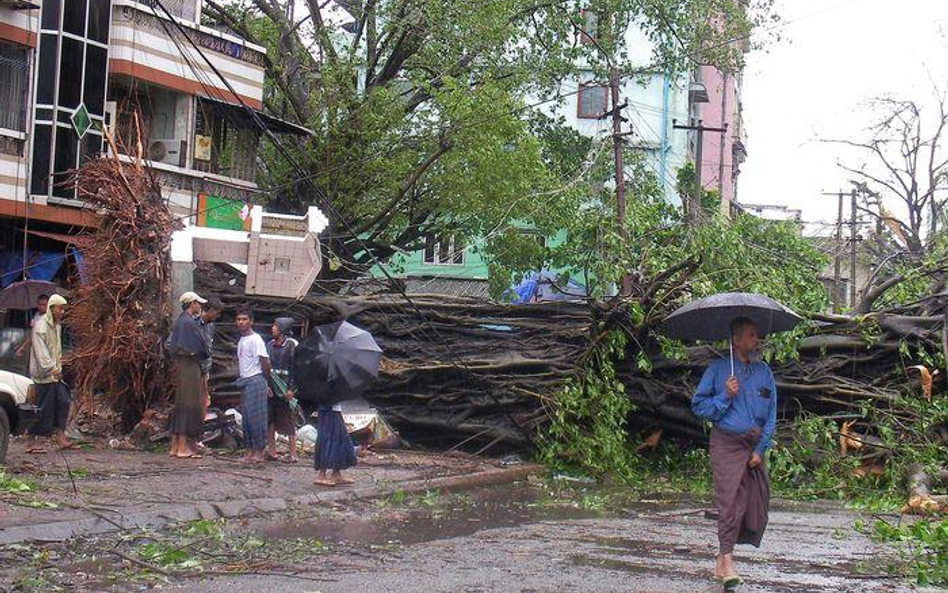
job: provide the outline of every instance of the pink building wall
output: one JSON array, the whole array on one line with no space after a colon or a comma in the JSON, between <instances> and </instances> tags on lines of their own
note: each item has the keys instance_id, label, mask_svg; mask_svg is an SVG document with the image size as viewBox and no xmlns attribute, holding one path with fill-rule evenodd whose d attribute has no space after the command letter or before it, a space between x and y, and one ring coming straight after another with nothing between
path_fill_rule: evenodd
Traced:
<instances>
[{"instance_id":1,"label":"pink building wall","mask_svg":"<svg viewBox=\"0 0 948 593\"><path fill-rule=\"evenodd\" d=\"M718 133L706 132L703 139L702 156L702 184L705 189L717 191L722 198L722 211L726 214L730 212L730 205L736 200L737 176L744 152L743 127L741 119L740 90L740 75L725 74L710 66L701 66L699 81L703 82L707 90L709 102L696 104L697 115L707 127L723 127L727 124L727 133Z\"/></svg>"}]
</instances>

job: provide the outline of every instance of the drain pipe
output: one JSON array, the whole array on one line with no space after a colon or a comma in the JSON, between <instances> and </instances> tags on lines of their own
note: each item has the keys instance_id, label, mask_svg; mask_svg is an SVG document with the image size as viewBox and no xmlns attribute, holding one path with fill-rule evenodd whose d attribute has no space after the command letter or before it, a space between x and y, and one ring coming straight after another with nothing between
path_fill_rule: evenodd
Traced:
<instances>
[{"instance_id":1,"label":"drain pipe","mask_svg":"<svg viewBox=\"0 0 948 593\"><path fill-rule=\"evenodd\" d=\"M669 76L667 70L663 75L663 97L662 120L662 133L660 151L660 168L662 176L662 181L666 188L666 193L670 189L674 192L674 187L668 188L667 154L669 149L669 140L668 136L669 118L670 84Z\"/></svg>"}]
</instances>

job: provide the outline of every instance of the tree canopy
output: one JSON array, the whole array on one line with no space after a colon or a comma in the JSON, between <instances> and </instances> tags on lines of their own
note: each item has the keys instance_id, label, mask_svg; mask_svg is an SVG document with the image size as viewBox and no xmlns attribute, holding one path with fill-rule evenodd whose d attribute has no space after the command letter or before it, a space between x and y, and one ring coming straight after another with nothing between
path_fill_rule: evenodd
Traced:
<instances>
[{"instance_id":1,"label":"tree canopy","mask_svg":"<svg viewBox=\"0 0 948 593\"><path fill-rule=\"evenodd\" d=\"M536 127L537 108L578 92L566 83L583 70L599 75L611 64L626 77L647 71L677 73L704 62L728 69L737 67L743 55L742 45L757 20L770 17L769 2L748 5L737 0L600 0L448 2L441 0L367 0L307 1L308 13L294 16L284 0L208 0L204 18L268 48L266 109L310 127L316 136L289 144L303 170L292 169L277 150L263 150L261 185L270 189L274 206L293 211L313 202L326 208L333 226L327 244L330 258L341 263L334 274L354 276L397 253L419 249L429 234L457 234L463 239L489 235L488 249L496 252L514 222L531 222L537 203L565 218L579 214L573 181L584 173L583 166L567 167L553 159ZM655 47L651 56L629 55L617 41L632 27L643 32ZM584 10L598 14L597 43L581 42ZM556 122L547 123L547 136L555 135Z\"/></svg>"}]
</instances>

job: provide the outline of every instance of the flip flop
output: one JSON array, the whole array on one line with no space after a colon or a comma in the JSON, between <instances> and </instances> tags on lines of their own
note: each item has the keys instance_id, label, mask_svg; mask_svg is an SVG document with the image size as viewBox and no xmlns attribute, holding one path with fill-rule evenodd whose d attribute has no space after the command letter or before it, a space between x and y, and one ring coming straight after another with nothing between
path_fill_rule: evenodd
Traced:
<instances>
[{"instance_id":1,"label":"flip flop","mask_svg":"<svg viewBox=\"0 0 948 593\"><path fill-rule=\"evenodd\" d=\"M196 453L188 453L184 455L178 454L175 457L179 459L202 459L203 457L204 456Z\"/></svg>"},{"instance_id":2,"label":"flip flop","mask_svg":"<svg viewBox=\"0 0 948 593\"><path fill-rule=\"evenodd\" d=\"M318 486L331 487L337 486L335 481L326 480L324 481L319 480L314 480L314 484Z\"/></svg>"},{"instance_id":3,"label":"flip flop","mask_svg":"<svg viewBox=\"0 0 948 593\"><path fill-rule=\"evenodd\" d=\"M734 589L744 583L741 577L737 575L732 575L725 577L721 578L721 582L725 590L729 591Z\"/></svg>"},{"instance_id":4,"label":"flip flop","mask_svg":"<svg viewBox=\"0 0 948 593\"><path fill-rule=\"evenodd\" d=\"M37 447L33 448L27 449L26 453L29 454L46 454L47 452L48 451L44 448L40 447Z\"/></svg>"}]
</instances>

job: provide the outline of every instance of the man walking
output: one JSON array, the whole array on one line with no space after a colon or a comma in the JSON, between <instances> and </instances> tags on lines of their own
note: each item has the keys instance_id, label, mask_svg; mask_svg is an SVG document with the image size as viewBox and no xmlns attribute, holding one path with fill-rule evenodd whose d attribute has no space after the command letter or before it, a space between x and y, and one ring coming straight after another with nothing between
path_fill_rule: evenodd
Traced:
<instances>
[{"instance_id":1,"label":"man walking","mask_svg":"<svg viewBox=\"0 0 948 593\"><path fill-rule=\"evenodd\" d=\"M709 365L698 386L692 402L692 409L696 416L712 421L713 426L710 438L710 453L715 502L718 512L719 553L714 574L727 588L742 582L734 569L733 550L737 543L759 546L768 522L769 502L769 483L764 456L771 443L776 421L777 393L772 371L767 364L759 360L760 339L754 322L746 318L737 318L731 324L731 338L735 357L734 372L730 372L732 361L720 358Z\"/></svg>"},{"instance_id":2,"label":"man walking","mask_svg":"<svg viewBox=\"0 0 948 593\"><path fill-rule=\"evenodd\" d=\"M176 393L170 424L171 434L171 445L170 456L183 459L190 458L201 458L201 454L198 442L203 431L204 419L204 411L201 366L209 357L210 350L202 333L199 319L202 307L207 301L195 293L189 291L182 294L179 298L182 310L175 322L167 345L175 363Z\"/></svg>"},{"instance_id":3,"label":"man walking","mask_svg":"<svg viewBox=\"0 0 948 593\"><path fill-rule=\"evenodd\" d=\"M241 405L243 436L247 451L241 461L252 463L264 462L264 453L268 423L268 398L270 394L268 379L271 372L270 360L263 338L252 329L253 318L250 310L242 309L237 312L236 319L237 328L241 336L237 350L239 376L237 384L241 391Z\"/></svg>"},{"instance_id":4,"label":"man walking","mask_svg":"<svg viewBox=\"0 0 948 593\"><path fill-rule=\"evenodd\" d=\"M65 436L71 400L69 391L62 379L62 321L67 301L61 295L55 294L48 298L46 310L42 316L35 318L32 330L31 343L30 372L39 403L39 417L29 430L29 436L51 438L63 449L73 447ZM41 448L32 448L30 452L46 452Z\"/></svg>"}]
</instances>

